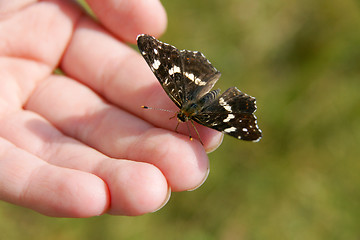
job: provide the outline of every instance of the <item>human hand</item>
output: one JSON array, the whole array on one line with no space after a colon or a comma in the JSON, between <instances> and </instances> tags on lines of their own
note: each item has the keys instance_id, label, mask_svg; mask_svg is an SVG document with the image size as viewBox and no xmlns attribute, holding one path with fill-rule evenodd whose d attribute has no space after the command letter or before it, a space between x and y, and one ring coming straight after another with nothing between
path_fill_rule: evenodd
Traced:
<instances>
[{"instance_id":1,"label":"human hand","mask_svg":"<svg viewBox=\"0 0 360 240\"><path fill-rule=\"evenodd\" d=\"M176 110L175 106L166 95L141 56L124 42L134 43L138 33L147 33L157 36L164 31L166 24L166 15L159 1L155 0L133 1L111 1L89 0L89 4L99 19L101 26L84 14L76 4L62 0L42 1L21 0L17 1L0 1L0 200L29 208L49 216L66 217L86 217L108 213L118 215L139 215L157 210L166 203L171 191L183 191L197 188L207 177L209 165L204 146L207 151L217 148L223 136L213 130L197 125L204 147L197 140L189 141L186 125L178 130L185 135L173 132L176 122L169 120L168 113L142 110L139 106L144 105ZM66 75L54 75L53 72L58 66Z\"/></svg>"}]
</instances>

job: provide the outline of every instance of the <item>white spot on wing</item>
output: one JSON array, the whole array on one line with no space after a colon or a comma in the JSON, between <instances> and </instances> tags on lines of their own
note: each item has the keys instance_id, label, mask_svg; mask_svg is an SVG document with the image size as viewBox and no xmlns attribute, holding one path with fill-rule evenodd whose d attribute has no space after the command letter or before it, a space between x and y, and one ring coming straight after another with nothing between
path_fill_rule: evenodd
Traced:
<instances>
[{"instance_id":1,"label":"white spot on wing","mask_svg":"<svg viewBox=\"0 0 360 240\"><path fill-rule=\"evenodd\" d=\"M169 74L172 75L176 73L180 73L181 72L179 67L175 65L169 70Z\"/></svg>"},{"instance_id":2,"label":"white spot on wing","mask_svg":"<svg viewBox=\"0 0 360 240\"><path fill-rule=\"evenodd\" d=\"M236 128L235 127L231 127L223 130L225 131L223 132L230 133L231 132L235 132L236 130Z\"/></svg>"},{"instance_id":3,"label":"white spot on wing","mask_svg":"<svg viewBox=\"0 0 360 240\"><path fill-rule=\"evenodd\" d=\"M232 112L232 110L231 106L227 104L223 98L219 98L219 103L223 108L229 112Z\"/></svg>"},{"instance_id":4,"label":"white spot on wing","mask_svg":"<svg viewBox=\"0 0 360 240\"><path fill-rule=\"evenodd\" d=\"M258 137L260 138L253 140L253 142L259 142L260 141L262 137Z\"/></svg>"},{"instance_id":5,"label":"white spot on wing","mask_svg":"<svg viewBox=\"0 0 360 240\"><path fill-rule=\"evenodd\" d=\"M153 64L152 63L152 67L155 69L158 69L160 65L161 64L159 60L155 60Z\"/></svg>"},{"instance_id":6,"label":"white spot on wing","mask_svg":"<svg viewBox=\"0 0 360 240\"><path fill-rule=\"evenodd\" d=\"M222 97L220 98L219 99L219 104L222 106L226 105L226 103Z\"/></svg>"},{"instance_id":7,"label":"white spot on wing","mask_svg":"<svg viewBox=\"0 0 360 240\"><path fill-rule=\"evenodd\" d=\"M195 79L195 76L191 73L186 72L184 73L186 77L187 77L192 81L196 80Z\"/></svg>"},{"instance_id":8,"label":"white spot on wing","mask_svg":"<svg viewBox=\"0 0 360 240\"><path fill-rule=\"evenodd\" d=\"M185 72L184 75L193 82L197 85L202 86L206 85L206 82L205 82L198 78L195 78L194 74L192 73Z\"/></svg>"},{"instance_id":9,"label":"white spot on wing","mask_svg":"<svg viewBox=\"0 0 360 240\"><path fill-rule=\"evenodd\" d=\"M202 86L206 85L206 82L205 82L198 78L196 78L194 82L196 82L194 83L200 86Z\"/></svg>"},{"instance_id":10,"label":"white spot on wing","mask_svg":"<svg viewBox=\"0 0 360 240\"><path fill-rule=\"evenodd\" d=\"M223 106L227 111L232 112L232 109L230 105L227 105Z\"/></svg>"},{"instance_id":11,"label":"white spot on wing","mask_svg":"<svg viewBox=\"0 0 360 240\"><path fill-rule=\"evenodd\" d=\"M156 48L153 49L155 54L158 54L158 52Z\"/></svg>"},{"instance_id":12,"label":"white spot on wing","mask_svg":"<svg viewBox=\"0 0 360 240\"><path fill-rule=\"evenodd\" d=\"M229 122L230 120L235 118L235 115L231 114L228 114L227 118L222 121L225 122Z\"/></svg>"}]
</instances>

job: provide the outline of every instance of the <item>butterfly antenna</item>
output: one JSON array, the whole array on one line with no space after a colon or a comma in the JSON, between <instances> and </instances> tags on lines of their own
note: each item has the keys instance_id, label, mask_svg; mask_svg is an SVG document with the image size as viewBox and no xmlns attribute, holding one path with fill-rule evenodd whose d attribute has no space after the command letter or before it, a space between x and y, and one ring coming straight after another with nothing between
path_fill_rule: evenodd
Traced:
<instances>
[{"instance_id":1,"label":"butterfly antenna","mask_svg":"<svg viewBox=\"0 0 360 240\"><path fill-rule=\"evenodd\" d=\"M168 109L154 108L146 106L141 106L141 108L146 109L152 110L156 110L168 112L174 113L176 111L168 110Z\"/></svg>"}]
</instances>

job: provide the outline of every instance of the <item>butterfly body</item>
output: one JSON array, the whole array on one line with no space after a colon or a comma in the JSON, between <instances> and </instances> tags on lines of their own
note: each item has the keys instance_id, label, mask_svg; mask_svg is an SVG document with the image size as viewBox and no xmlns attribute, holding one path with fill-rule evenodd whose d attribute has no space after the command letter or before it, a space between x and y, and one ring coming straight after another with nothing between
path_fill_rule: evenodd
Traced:
<instances>
[{"instance_id":1,"label":"butterfly body","mask_svg":"<svg viewBox=\"0 0 360 240\"><path fill-rule=\"evenodd\" d=\"M139 50L163 88L172 101L180 108L177 114L178 120L182 122L193 121L203 125L217 130L239 139L251 141L259 141L262 135L261 131L258 127L255 115L253 114L256 110L256 102L254 98L242 92L234 87L230 88L220 95L220 89L211 90L220 77L220 73L206 58L203 54L197 51L179 50L173 46L162 42L149 35L143 34L137 37Z\"/></svg>"},{"instance_id":2,"label":"butterfly body","mask_svg":"<svg viewBox=\"0 0 360 240\"><path fill-rule=\"evenodd\" d=\"M191 103L183 106L182 107L178 113L177 112L177 117L181 122L185 122L190 120L194 116L196 116L201 109L199 105L195 103Z\"/></svg>"},{"instance_id":3,"label":"butterfly body","mask_svg":"<svg viewBox=\"0 0 360 240\"><path fill-rule=\"evenodd\" d=\"M181 106L181 108L177 114L177 118L182 122L184 122L188 121L192 119L202 112L203 108L212 100L215 99L215 98L220 91L219 89L210 92L205 95L199 99L195 99L188 101Z\"/></svg>"}]
</instances>

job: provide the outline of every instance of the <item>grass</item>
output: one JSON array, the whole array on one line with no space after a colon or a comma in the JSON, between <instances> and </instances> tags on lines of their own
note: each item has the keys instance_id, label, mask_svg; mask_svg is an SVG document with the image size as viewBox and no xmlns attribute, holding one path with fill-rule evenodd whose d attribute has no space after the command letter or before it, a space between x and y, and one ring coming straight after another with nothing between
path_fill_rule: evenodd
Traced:
<instances>
[{"instance_id":1,"label":"grass","mask_svg":"<svg viewBox=\"0 0 360 240\"><path fill-rule=\"evenodd\" d=\"M162 0L169 17L168 32L160 39L181 48L202 51L223 74L218 86L224 91L227 87L236 86L241 90L257 98L258 109L257 113L259 125L265 135L259 143L244 143L226 136L222 146L209 156L211 160L211 173L206 183L199 189L193 192L174 193L169 203L159 212L139 217L125 217L103 216L86 219L58 219L45 217L31 211L4 203L0 203L0 235L5 239L170 239L303 239L309 240L359 239L360 235L360 89L360 5L354 0L310 1L287 1L189 0L178 1Z\"/></svg>"}]
</instances>

